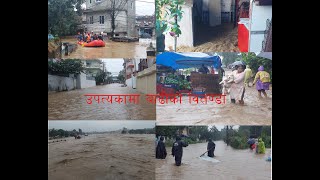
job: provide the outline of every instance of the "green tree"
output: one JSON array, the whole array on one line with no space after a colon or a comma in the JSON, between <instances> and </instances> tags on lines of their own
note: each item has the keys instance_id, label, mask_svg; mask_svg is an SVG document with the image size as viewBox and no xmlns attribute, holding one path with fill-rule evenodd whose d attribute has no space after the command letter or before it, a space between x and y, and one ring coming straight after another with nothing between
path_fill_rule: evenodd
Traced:
<instances>
[{"instance_id":1,"label":"green tree","mask_svg":"<svg viewBox=\"0 0 320 180\"><path fill-rule=\"evenodd\" d=\"M77 26L81 24L81 17L82 13L81 4L83 4L84 0L48 0L48 33L49 33L60 36L71 35L75 34L77 29ZM78 11L75 11L75 7L76 9Z\"/></svg>"},{"instance_id":2,"label":"green tree","mask_svg":"<svg viewBox=\"0 0 320 180\"><path fill-rule=\"evenodd\" d=\"M101 71L99 71L96 76L95 79L97 84L104 83L106 80L107 72Z\"/></svg>"},{"instance_id":3,"label":"green tree","mask_svg":"<svg viewBox=\"0 0 320 180\"><path fill-rule=\"evenodd\" d=\"M240 60L241 56L239 53L229 52L221 52L217 53L217 54L223 57L222 62L223 64L227 66L227 65L231 64L236 61L239 60Z\"/></svg>"},{"instance_id":4,"label":"green tree","mask_svg":"<svg viewBox=\"0 0 320 180\"><path fill-rule=\"evenodd\" d=\"M120 71L117 78L118 78L118 80L122 83L124 83L126 78L125 78L124 74L125 76L125 70L124 69Z\"/></svg>"},{"instance_id":5,"label":"green tree","mask_svg":"<svg viewBox=\"0 0 320 180\"><path fill-rule=\"evenodd\" d=\"M60 60L56 61L52 60L48 60L48 73L51 74L79 74L85 70L84 65L82 61L77 59L68 59L64 60Z\"/></svg>"},{"instance_id":6,"label":"green tree","mask_svg":"<svg viewBox=\"0 0 320 180\"><path fill-rule=\"evenodd\" d=\"M272 81L272 60L256 56L256 54L252 52L248 52L250 53L241 53L242 59L247 65L249 65L253 72L254 73L256 73L258 70L259 66L263 66L265 71L268 71L266 72L270 73L271 83Z\"/></svg>"},{"instance_id":7,"label":"green tree","mask_svg":"<svg viewBox=\"0 0 320 180\"><path fill-rule=\"evenodd\" d=\"M216 141L217 140L221 140L222 138L222 134L221 136L222 133L214 126L212 127L211 127L209 132L210 132L212 140Z\"/></svg>"},{"instance_id":8,"label":"green tree","mask_svg":"<svg viewBox=\"0 0 320 180\"><path fill-rule=\"evenodd\" d=\"M174 137L175 137L175 136L177 132L178 129L179 131L179 127L177 126L156 126L156 134L163 136L166 136L170 138L170 139ZM180 127L181 129L181 126Z\"/></svg>"}]
</instances>

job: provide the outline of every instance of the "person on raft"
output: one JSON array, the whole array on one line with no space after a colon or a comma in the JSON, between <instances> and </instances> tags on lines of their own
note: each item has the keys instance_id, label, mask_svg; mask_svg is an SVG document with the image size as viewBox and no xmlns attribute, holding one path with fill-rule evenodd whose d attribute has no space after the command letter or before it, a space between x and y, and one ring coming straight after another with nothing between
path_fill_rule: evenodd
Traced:
<instances>
[{"instance_id":1,"label":"person on raft","mask_svg":"<svg viewBox=\"0 0 320 180\"><path fill-rule=\"evenodd\" d=\"M87 43L91 42L91 37L89 32L88 35L86 37L86 41Z\"/></svg>"},{"instance_id":2,"label":"person on raft","mask_svg":"<svg viewBox=\"0 0 320 180\"><path fill-rule=\"evenodd\" d=\"M176 166L180 166L181 164L182 157L183 153L183 147L187 147L188 145L189 144L181 140L181 137L177 136L176 139L177 140L173 143L172 150L172 156L175 157L175 164Z\"/></svg>"},{"instance_id":3,"label":"person on raft","mask_svg":"<svg viewBox=\"0 0 320 180\"><path fill-rule=\"evenodd\" d=\"M98 35L98 39L102 40L103 42L103 32L102 32Z\"/></svg>"},{"instance_id":4,"label":"person on raft","mask_svg":"<svg viewBox=\"0 0 320 180\"><path fill-rule=\"evenodd\" d=\"M156 158L159 159L165 159L167 155L166 148L164 142L163 143L164 137L162 136L161 135L160 140L157 145L156 150Z\"/></svg>"},{"instance_id":5,"label":"person on raft","mask_svg":"<svg viewBox=\"0 0 320 180\"><path fill-rule=\"evenodd\" d=\"M209 158L210 157L214 157L215 143L211 140L213 139L209 138L207 148Z\"/></svg>"},{"instance_id":6,"label":"person on raft","mask_svg":"<svg viewBox=\"0 0 320 180\"><path fill-rule=\"evenodd\" d=\"M94 34L93 39L93 40L97 40L98 38L97 34Z\"/></svg>"},{"instance_id":7,"label":"person on raft","mask_svg":"<svg viewBox=\"0 0 320 180\"><path fill-rule=\"evenodd\" d=\"M94 34L92 30L90 36L91 37L91 41L93 41Z\"/></svg>"},{"instance_id":8,"label":"person on raft","mask_svg":"<svg viewBox=\"0 0 320 180\"><path fill-rule=\"evenodd\" d=\"M79 31L77 37L78 41L83 41L83 37L81 33Z\"/></svg>"}]
</instances>

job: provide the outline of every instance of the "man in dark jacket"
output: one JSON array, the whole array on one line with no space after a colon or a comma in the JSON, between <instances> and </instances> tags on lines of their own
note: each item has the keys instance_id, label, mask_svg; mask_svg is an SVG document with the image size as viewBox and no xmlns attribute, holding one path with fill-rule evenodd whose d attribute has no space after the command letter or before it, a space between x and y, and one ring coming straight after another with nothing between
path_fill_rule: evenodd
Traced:
<instances>
[{"instance_id":1,"label":"man in dark jacket","mask_svg":"<svg viewBox=\"0 0 320 180\"><path fill-rule=\"evenodd\" d=\"M212 139L207 140L209 141L207 146L208 156L210 157L214 157L215 144L212 140Z\"/></svg>"},{"instance_id":2,"label":"man in dark jacket","mask_svg":"<svg viewBox=\"0 0 320 180\"><path fill-rule=\"evenodd\" d=\"M175 162L176 166L180 166L181 165L181 161L183 153L183 147L187 147L188 145L189 144L180 140L182 139L178 136L177 138L176 136L176 140L173 144L172 149L172 154L175 158Z\"/></svg>"},{"instance_id":3,"label":"man in dark jacket","mask_svg":"<svg viewBox=\"0 0 320 180\"><path fill-rule=\"evenodd\" d=\"M157 145L156 150L156 158L159 159L165 159L167 154L166 150L165 145L163 142L164 138L162 135L160 138L160 140Z\"/></svg>"}]
</instances>

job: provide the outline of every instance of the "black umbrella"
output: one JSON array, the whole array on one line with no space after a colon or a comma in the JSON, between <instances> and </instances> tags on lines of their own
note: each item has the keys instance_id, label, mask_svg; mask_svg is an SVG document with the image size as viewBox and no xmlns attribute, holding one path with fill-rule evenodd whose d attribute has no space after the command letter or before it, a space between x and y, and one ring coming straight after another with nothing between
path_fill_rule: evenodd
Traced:
<instances>
[{"instance_id":1,"label":"black umbrella","mask_svg":"<svg viewBox=\"0 0 320 180\"><path fill-rule=\"evenodd\" d=\"M246 65L246 63L242 61L234 61L236 62L232 63L232 66L242 65Z\"/></svg>"},{"instance_id":2,"label":"black umbrella","mask_svg":"<svg viewBox=\"0 0 320 180\"><path fill-rule=\"evenodd\" d=\"M255 139L250 139L246 142L251 145L255 143Z\"/></svg>"}]
</instances>

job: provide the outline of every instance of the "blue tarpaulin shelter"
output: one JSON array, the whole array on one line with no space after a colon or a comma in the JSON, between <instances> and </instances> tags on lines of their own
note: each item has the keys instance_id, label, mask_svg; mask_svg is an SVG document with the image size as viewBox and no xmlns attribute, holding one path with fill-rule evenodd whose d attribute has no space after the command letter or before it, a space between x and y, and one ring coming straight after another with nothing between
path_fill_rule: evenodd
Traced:
<instances>
[{"instance_id":1,"label":"blue tarpaulin shelter","mask_svg":"<svg viewBox=\"0 0 320 180\"><path fill-rule=\"evenodd\" d=\"M166 52L156 56L156 64L159 65L167 66L171 67L176 70L176 69L193 68L200 68L203 64L206 66L212 66L218 70L221 66L221 58L218 56L209 56L208 54L197 52L180 53L172 52Z\"/></svg>"}]
</instances>

